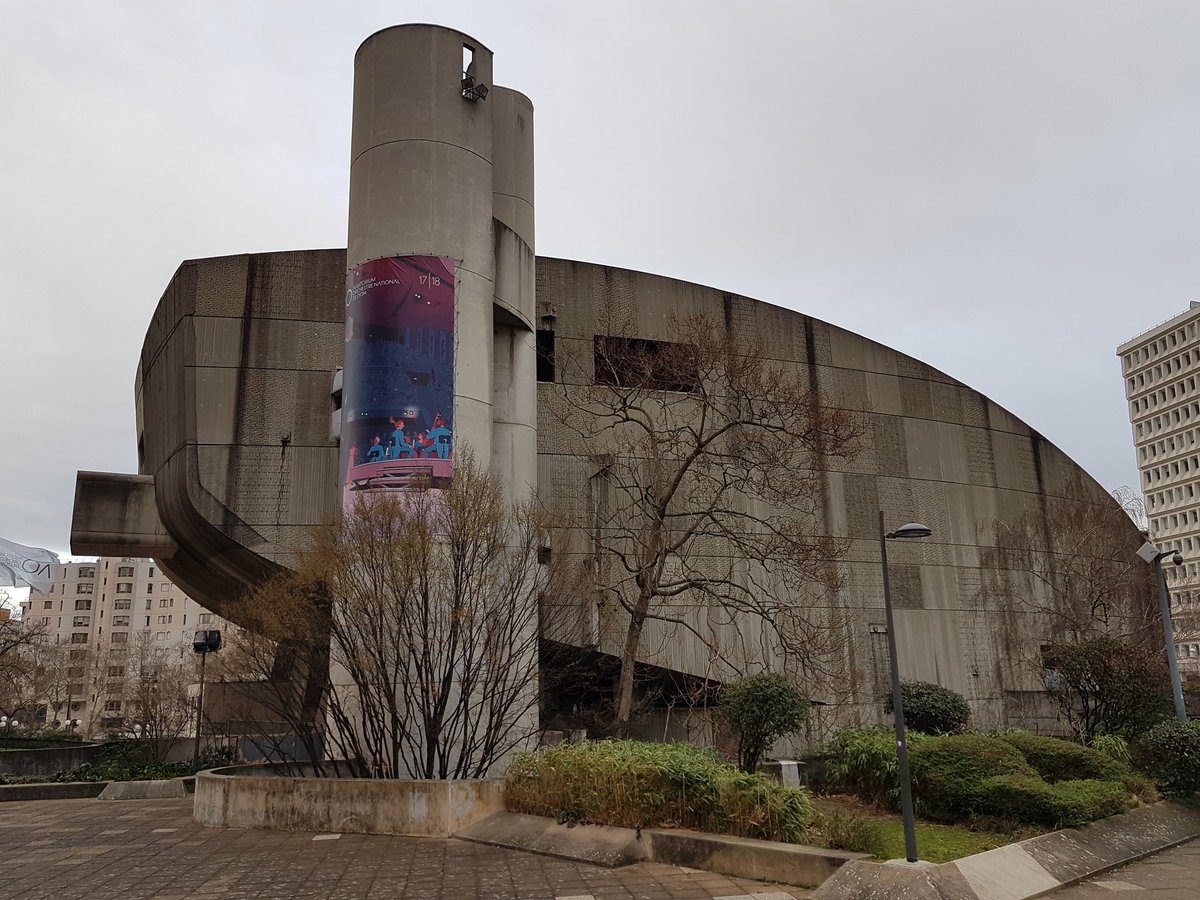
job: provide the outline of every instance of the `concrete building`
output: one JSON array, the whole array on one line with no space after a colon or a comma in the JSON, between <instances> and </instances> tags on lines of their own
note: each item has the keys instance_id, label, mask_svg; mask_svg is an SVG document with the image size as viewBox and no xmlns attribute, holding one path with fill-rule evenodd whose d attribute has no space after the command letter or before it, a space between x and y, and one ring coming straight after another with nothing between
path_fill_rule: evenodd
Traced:
<instances>
[{"instance_id":1,"label":"concrete building","mask_svg":"<svg viewBox=\"0 0 1200 900\"><path fill-rule=\"evenodd\" d=\"M1200 496L1200 343L1200 303L1192 302L1189 308L1119 346L1126 395L1151 540L1161 548L1178 550L1186 561L1181 567L1166 566L1180 672L1193 675L1200 674L1200 561Z\"/></svg>"},{"instance_id":2,"label":"concrete building","mask_svg":"<svg viewBox=\"0 0 1200 900\"><path fill-rule=\"evenodd\" d=\"M65 671L48 686L53 696L47 698L46 720L81 720L81 731L89 734L123 726L127 710L123 710L127 661L149 649L156 655L183 660L191 657L193 633L199 628L227 628L227 623L178 588L154 560L134 557L102 557L94 561L65 563L53 567L53 582L48 593L33 591L23 603L23 620L44 631L42 657L50 653L64 654Z\"/></svg>"},{"instance_id":3,"label":"concrete building","mask_svg":"<svg viewBox=\"0 0 1200 900\"><path fill-rule=\"evenodd\" d=\"M583 517L596 462L569 442L548 408L565 383L555 353L589 359L596 340L670 341L672 321L699 312L808 379L816 403L850 410L865 423L859 455L821 461L818 529L848 542L841 589L827 610L839 623L840 668L846 688L816 688L838 721L880 721L888 674L878 527L880 509L890 525L919 520L934 529L933 539L894 548L891 555L900 667L906 678L937 681L966 695L979 723L1059 728L1045 698L1038 648L1057 636L1044 593L1028 570L997 555L1000 532L1020 521L1036 521L1029 553L1043 559L1080 549L1059 550L1048 524L1055 508L1067 522L1097 511L1112 518L1116 553L1134 557L1141 535L1106 492L1053 444L1012 413L945 373L866 337L797 312L716 288L585 262L533 256L532 104L520 94L491 86L491 53L469 36L435 26L400 26L369 37L356 60L349 248L261 253L185 261L168 284L146 334L135 386L139 474L79 473L72 538L74 552L151 556L192 596L236 624L242 590L296 561L308 529L337 517L340 489L364 452L347 428L381 415L353 393L343 367L348 335L381 331L378 322L346 319L364 265L390 258L456 260L452 415L455 436L493 466L516 497L534 492L548 508ZM619 653L624 615L586 592L543 611L551 639L601 663ZM705 681L713 676L712 657L699 642L664 633L646 642L639 661L649 669ZM1120 602L1132 617L1153 606L1149 572ZM755 624L739 620L717 626L737 669L740 631ZM657 733L687 737L668 722Z\"/></svg>"}]
</instances>

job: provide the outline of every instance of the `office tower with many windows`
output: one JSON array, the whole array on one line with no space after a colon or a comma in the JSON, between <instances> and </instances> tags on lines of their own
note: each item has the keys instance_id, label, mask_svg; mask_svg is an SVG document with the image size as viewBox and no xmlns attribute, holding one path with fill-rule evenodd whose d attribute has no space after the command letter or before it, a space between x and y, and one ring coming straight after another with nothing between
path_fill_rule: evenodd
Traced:
<instances>
[{"instance_id":1,"label":"office tower with many windows","mask_svg":"<svg viewBox=\"0 0 1200 900\"><path fill-rule=\"evenodd\" d=\"M1151 539L1163 550L1175 549L1184 556L1183 566L1165 566L1171 598L1172 616L1181 671L1200 674L1200 385L1200 303L1192 302L1187 310L1122 344L1116 352L1122 361L1123 376Z\"/></svg>"},{"instance_id":2,"label":"office tower with many windows","mask_svg":"<svg viewBox=\"0 0 1200 900\"><path fill-rule=\"evenodd\" d=\"M47 723L79 720L84 733L97 733L121 726L128 714L127 670L133 660L151 651L156 659L189 659L195 630L205 628L228 629L224 620L199 605L167 578L152 559L124 557L102 557L94 561L73 562L55 566L49 592L32 592L23 605L23 620L44 633L42 657L45 665L53 665L60 655L65 669L61 678L47 680L48 697L42 698Z\"/></svg>"}]
</instances>

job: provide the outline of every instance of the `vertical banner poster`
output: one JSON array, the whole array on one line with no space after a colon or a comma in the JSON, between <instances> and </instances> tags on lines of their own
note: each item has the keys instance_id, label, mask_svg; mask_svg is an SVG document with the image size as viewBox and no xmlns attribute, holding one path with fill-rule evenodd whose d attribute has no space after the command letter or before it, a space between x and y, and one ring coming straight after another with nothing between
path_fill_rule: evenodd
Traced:
<instances>
[{"instance_id":1,"label":"vertical banner poster","mask_svg":"<svg viewBox=\"0 0 1200 900\"><path fill-rule=\"evenodd\" d=\"M449 485L454 447L453 416L455 261L443 257L412 256L372 260L357 267L348 274L345 315L346 337L343 377L343 412L341 440L342 509L350 510L359 491L409 489L415 481L438 487Z\"/></svg>"}]
</instances>

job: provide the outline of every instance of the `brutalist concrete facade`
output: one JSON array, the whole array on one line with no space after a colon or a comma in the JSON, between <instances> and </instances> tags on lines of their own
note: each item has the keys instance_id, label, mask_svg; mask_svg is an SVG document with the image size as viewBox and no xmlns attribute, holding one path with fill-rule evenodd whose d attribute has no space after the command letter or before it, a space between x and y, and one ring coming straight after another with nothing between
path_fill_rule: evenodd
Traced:
<instances>
[{"instance_id":1,"label":"brutalist concrete facade","mask_svg":"<svg viewBox=\"0 0 1200 900\"><path fill-rule=\"evenodd\" d=\"M698 311L715 314L742 334L764 338L771 357L812 368L821 397L863 411L869 423L863 451L850 465L828 469L824 507L829 532L851 538L844 601L853 612L844 665L856 684L850 705L871 719L884 688L887 664L876 514L882 508L889 522L922 521L935 530L933 539L892 547L891 558L901 669L907 677L936 681L966 694L982 722L1016 722L1045 714L1039 671L1027 664L1048 632L1037 615L987 598L981 588L985 575L1023 579L1023 574L988 571L983 562L997 520L1014 521L1052 498L1082 505L1115 502L1060 450L1015 416L943 372L859 335L779 306L672 279L576 261L537 259L537 300L560 345L591 341L597 333L666 339L672 317ZM245 586L294 561L311 526L333 520L338 508L335 382L342 344L343 252L323 250L261 254L186 261L160 301L144 350L137 393L141 476L120 480L81 472L72 545L76 552L129 552L144 537L170 577L207 607L237 622L237 597ZM563 452L553 416L539 421L536 466L539 497L559 513L578 512L592 463ZM618 652L623 626L615 610L596 609L593 597L581 596L577 605L547 611L556 635L609 654ZM702 646L681 639L646 662L704 677L712 671ZM1131 555L1142 539L1130 521L1127 536ZM536 385L543 404L554 383Z\"/></svg>"},{"instance_id":2,"label":"brutalist concrete facade","mask_svg":"<svg viewBox=\"0 0 1200 900\"><path fill-rule=\"evenodd\" d=\"M841 595L846 692L829 692L842 720L878 720L887 667L877 523L879 509L893 525L916 520L933 528L933 539L894 546L891 557L901 672L959 690L973 702L977 721L1053 727L1036 658L1049 629L1044 619L983 589L986 580L1026 585L1023 572L998 571L988 558L997 522L1015 522L1052 504L1117 510L1111 497L1057 448L1011 413L944 373L861 335L765 302L655 275L533 255L532 107L522 95L497 87L483 103L466 98L458 69L465 46L473 50L478 82L490 80L491 54L458 31L411 25L368 38L357 58L349 249L254 254L184 262L166 289L148 331L137 378L139 475L80 474L72 542L74 552L155 556L172 579L208 608L237 623L241 591L293 562L311 526L332 521L339 511L338 412L347 268L376 257L417 253L451 256L464 262L455 332L455 411L467 440L519 496L533 492L556 513L580 514L592 463L569 447L546 406L560 383L535 381L534 333L553 332L556 347L588 354L596 335L670 340L672 320L702 312L748 342L760 340L771 359L804 370L822 403L852 408L867 422L863 451L848 464L830 460L823 483L823 529L850 540ZM601 654L619 653L624 617L586 594L543 611L548 637ZM681 635L649 635L643 662L704 679L716 676L706 647ZM1131 522L1122 521L1131 558L1142 539ZM1126 598L1133 606L1153 602L1148 578L1146 596Z\"/></svg>"}]
</instances>

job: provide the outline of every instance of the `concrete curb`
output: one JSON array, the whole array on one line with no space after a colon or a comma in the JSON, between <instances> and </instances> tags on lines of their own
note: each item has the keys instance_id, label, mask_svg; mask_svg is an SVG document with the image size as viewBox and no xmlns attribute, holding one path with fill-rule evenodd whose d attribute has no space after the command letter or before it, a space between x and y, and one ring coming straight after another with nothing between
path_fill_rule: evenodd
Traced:
<instances>
[{"instance_id":1,"label":"concrete curb","mask_svg":"<svg viewBox=\"0 0 1200 900\"><path fill-rule=\"evenodd\" d=\"M111 781L97 797L102 800L130 800L183 798L188 795L183 778L174 779L137 781Z\"/></svg>"},{"instance_id":2,"label":"concrete curb","mask_svg":"<svg viewBox=\"0 0 1200 900\"><path fill-rule=\"evenodd\" d=\"M868 854L739 837L677 830L649 829L642 832L643 843L648 842L648 857L655 861L716 872L722 874L807 887L817 887L828 879L844 864L869 858Z\"/></svg>"},{"instance_id":3,"label":"concrete curb","mask_svg":"<svg viewBox=\"0 0 1200 900\"><path fill-rule=\"evenodd\" d=\"M737 837L671 829L634 829L592 825L564 826L547 817L498 812L454 834L455 838L612 867L643 861L654 861L717 872L723 874L815 888L846 862L866 859L868 855Z\"/></svg>"},{"instance_id":4,"label":"concrete curb","mask_svg":"<svg viewBox=\"0 0 1200 900\"><path fill-rule=\"evenodd\" d=\"M57 783L40 783L0 785L0 802L34 800L87 799L97 798L110 782L59 782Z\"/></svg>"},{"instance_id":5,"label":"concrete curb","mask_svg":"<svg viewBox=\"0 0 1200 900\"><path fill-rule=\"evenodd\" d=\"M842 867L812 895L813 900L882 900L903 895L907 900L943 900L950 897L966 900L1026 900L1200 836L1200 809L1171 801L1143 807L1077 828L1061 830L940 865L911 866L854 862Z\"/></svg>"},{"instance_id":6,"label":"concrete curb","mask_svg":"<svg viewBox=\"0 0 1200 900\"><path fill-rule=\"evenodd\" d=\"M563 826L551 818L503 811L494 813L479 821L454 833L453 837L474 842L585 862L613 868L648 860L646 847L639 841L637 832L633 829L593 825Z\"/></svg>"}]
</instances>

